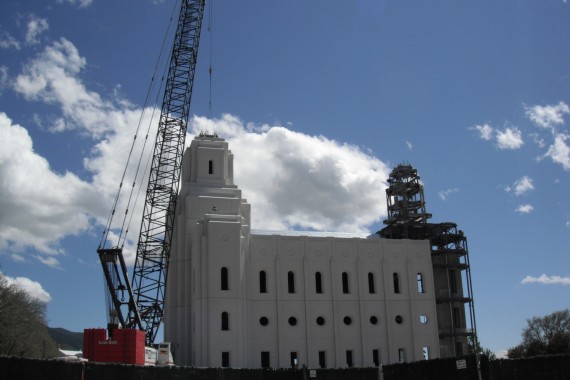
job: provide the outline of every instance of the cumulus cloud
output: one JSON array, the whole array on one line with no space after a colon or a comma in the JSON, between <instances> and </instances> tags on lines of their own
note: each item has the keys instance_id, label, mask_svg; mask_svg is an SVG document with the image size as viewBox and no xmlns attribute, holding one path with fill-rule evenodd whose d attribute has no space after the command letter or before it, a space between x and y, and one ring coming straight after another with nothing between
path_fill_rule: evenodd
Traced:
<instances>
[{"instance_id":1,"label":"cumulus cloud","mask_svg":"<svg viewBox=\"0 0 570 380\"><path fill-rule=\"evenodd\" d=\"M570 113L570 107L561 101L555 105L551 105L543 106L537 105L529 107L525 106L526 114L528 118L532 121L538 126L544 128L551 129L558 125L562 125L564 122L563 115Z\"/></svg>"},{"instance_id":2,"label":"cumulus cloud","mask_svg":"<svg viewBox=\"0 0 570 380\"><path fill-rule=\"evenodd\" d=\"M527 117L541 130L546 130L551 132L547 137L534 134L533 138L540 148L544 148L548 145L547 151L541 158L550 158L553 162L562 166L564 170L570 170L570 147L567 142L569 136L569 132L560 128L564 123L564 116L570 113L570 107L560 100L559 104L542 106L540 105L530 106L525 106L525 112ZM552 141L551 143L546 140Z\"/></svg>"},{"instance_id":3,"label":"cumulus cloud","mask_svg":"<svg viewBox=\"0 0 570 380\"><path fill-rule=\"evenodd\" d=\"M444 201L446 201L448 196L453 193L455 193L459 191L457 188L453 188L451 189L443 190L438 192L439 197Z\"/></svg>"},{"instance_id":4,"label":"cumulus cloud","mask_svg":"<svg viewBox=\"0 0 570 380\"><path fill-rule=\"evenodd\" d=\"M478 131L481 139L488 141L492 140L493 136L494 128L487 124L482 124L484 125L477 125L471 128Z\"/></svg>"},{"instance_id":5,"label":"cumulus cloud","mask_svg":"<svg viewBox=\"0 0 570 380\"><path fill-rule=\"evenodd\" d=\"M545 274L540 275L542 276L536 277L531 276L527 276L520 282L523 284L534 284L536 283L546 285L570 285L570 277L564 277L556 275L549 276Z\"/></svg>"},{"instance_id":6,"label":"cumulus cloud","mask_svg":"<svg viewBox=\"0 0 570 380\"><path fill-rule=\"evenodd\" d=\"M8 67L4 66L0 66L0 95L2 94L3 90L7 88L8 84Z\"/></svg>"},{"instance_id":7,"label":"cumulus cloud","mask_svg":"<svg viewBox=\"0 0 570 380\"><path fill-rule=\"evenodd\" d=\"M31 247L38 251L32 258L48 266L60 269L58 241L64 237L83 233L104 224L119 184L138 123L149 126L149 144L154 143L156 123L151 120L158 110L151 108L144 110L131 108L129 102L105 99L99 94L88 90L79 77L86 62L71 42L63 38L47 47L25 66L14 82L14 89L28 100L50 104L61 109L60 122L52 125L52 131L86 133L94 139L93 150L84 158L83 165L91 177L82 179L71 173L58 174L51 169L47 160L34 152L32 140L26 129L15 123L4 113L0 113L0 139L7 148L0 151L0 248L19 260L24 260L23 248ZM235 156L235 180L252 205L253 229L311 229L325 231L370 232L369 228L384 217L386 212L384 193L389 170L385 164L358 147L333 141L321 136L310 136L290 130L280 125L253 125L231 115L225 115L219 119L194 118L190 123L188 141L205 128L214 130L228 141ZM132 214L131 234L136 234L142 215L143 190L136 208L129 206L129 219ZM127 170L123 192L127 192L136 171L136 165ZM132 263L134 255L133 241L126 240L126 260ZM147 146L140 170L147 173L145 166L152 152L152 146ZM124 212L127 200L122 197L117 208L117 216ZM108 237L113 244L118 240L117 232L113 229ZM136 140L142 142L147 131L143 126ZM137 157L143 148L139 143L132 156ZM144 178L139 184L146 185Z\"/></svg>"},{"instance_id":8,"label":"cumulus cloud","mask_svg":"<svg viewBox=\"0 0 570 380\"><path fill-rule=\"evenodd\" d=\"M51 170L48 160L34 152L32 140L26 129L12 121L5 113L0 113L0 140L3 144L0 154L0 223L0 249L18 251L27 246L31 246L43 254L52 255L59 254L55 242L66 235L76 234L88 228L90 211L102 206L97 204L98 195L91 186L72 173L57 174ZM54 265L53 259L49 264Z\"/></svg>"},{"instance_id":9,"label":"cumulus cloud","mask_svg":"<svg viewBox=\"0 0 570 380\"><path fill-rule=\"evenodd\" d=\"M532 205L528 204L523 204L525 205L520 205L516 210L515 208L515 212L517 212L521 214L527 214L531 213L534 209L534 208Z\"/></svg>"},{"instance_id":10,"label":"cumulus cloud","mask_svg":"<svg viewBox=\"0 0 570 380\"><path fill-rule=\"evenodd\" d=\"M20 42L9 33L5 31L0 31L0 48L3 49L10 49L12 48L17 50L21 49L21 47Z\"/></svg>"},{"instance_id":11,"label":"cumulus cloud","mask_svg":"<svg viewBox=\"0 0 570 380\"><path fill-rule=\"evenodd\" d=\"M86 7L92 4L93 2L93 0L56 0L57 3L60 4L68 3L72 5L76 5L80 8Z\"/></svg>"},{"instance_id":12,"label":"cumulus cloud","mask_svg":"<svg viewBox=\"0 0 570 380\"><path fill-rule=\"evenodd\" d=\"M496 137L497 145L499 149L508 150L515 150L520 148L524 143L522 137L521 132L518 128L514 127L508 127L501 131L496 131Z\"/></svg>"},{"instance_id":13,"label":"cumulus cloud","mask_svg":"<svg viewBox=\"0 0 570 380\"><path fill-rule=\"evenodd\" d=\"M274 126L264 125L257 127L243 122L235 116L225 115L219 119L212 120L202 117L195 117L192 126L194 135L202 130L212 129L222 137L226 138L234 155L234 177L243 194L252 205L252 227L256 229L311 229L324 231L369 232L370 226L385 216L386 207L383 195L389 170L384 163L355 146L337 142L322 136L310 136L289 130L279 125Z\"/></svg>"},{"instance_id":14,"label":"cumulus cloud","mask_svg":"<svg viewBox=\"0 0 570 380\"><path fill-rule=\"evenodd\" d=\"M533 181L532 178L531 178L527 176L523 176L523 177L515 181L513 185L511 186L507 186L504 190L508 192L512 192L517 196L519 196L525 194L530 191L534 189Z\"/></svg>"},{"instance_id":15,"label":"cumulus cloud","mask_svg":"<svg viewBox=\"0 0 570 380\"><path fill-rule=\"evenodd\" d=\"M49 25L47 19L37 17L31 14L29 20L27 24L26 41L27 45L34 45L39 43L39 38L38 40L39 35L49 29Z\"/></svg>"},{"instance_id":16,"label":"cumulus cloud","mask_svg":"<svg viewBox=\"0 0 570 380\"><path fill-rule=\"evenodd\" d=\"M482 140L489 141L495 140L495 143L498 148L502 150L515 150L521 148L524 143L521 131L516 127L507 127L502 131L494 128L488 124L482 124L484 125L479 125L469 128L478 132L479 136Z\"/></svg>"},{"instance_id":17,"label":"cumulus cloud","mask_svg":"<svg viewBox=\"0 0 570 380\"><path fill-rule=\"evenodd\" d=\"M14 89L28 100L40 101L60 106L64 117L57 120L53 123L51 129L55 132L60 132L71 129L80 129L92 136L99 137L113 129L105 115L114 110L113 104L102 99L100 95L87 89L78 76L86 63L85 58L81 57L75 46L64 37L45 48L39 56L25 65L22 73L15 78Z\"/></svg>"},{"instance_id":18,"label":"cumulus cloud","mask_svg":"<svg viewBox=\"0 0 570 380\"><path fill-rule=\"evenodd\" d=\"M42 302L47 303L52 299L51 295L46 291L45 291L40 283L25 277L17 277L13 278L8 276L4 276L6 281L9 286L14 286L24 291L34 298Z\"/></svg>"},{"instance_id":19,"label":"cumulus cloud","mask_svg":"<svg viewBox=\"0 0 570 380\"><path fill-rule=\"evenodd\" d=\"M561 165L566 170L570 170L570 147L566 142L569 136L564 133L560 133L555 136L553 144L549 147L547 152L545 153L544 157L551 157L552 161Z\"/></svg>"}]
</instances>

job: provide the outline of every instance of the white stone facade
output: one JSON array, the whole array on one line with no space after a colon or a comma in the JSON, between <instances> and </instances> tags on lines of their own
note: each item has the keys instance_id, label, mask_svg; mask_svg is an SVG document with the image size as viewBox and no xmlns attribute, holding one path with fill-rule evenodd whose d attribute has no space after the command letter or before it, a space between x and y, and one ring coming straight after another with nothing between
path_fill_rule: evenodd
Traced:
<instances>
[{"instance_id":1,"label":"white stone facade","mask_svg":"<svg viewBox=\"0 0 570 380\"><path fill-rule=\"evenodd\" d=\"M250 368L268 367L277 368L305 365L310 368L362 367L439 357L439 343L432 263L428 241L394 240L335 233L283 232L250 232L250 207L233 181L233 156L224 140L214 136L203 135L194 139L184 156L182 189L179 196L174 243L170 261L165 314L165 340L171 341L176 364L204 367L223 366Z\"/></svg>"}]
</instances>

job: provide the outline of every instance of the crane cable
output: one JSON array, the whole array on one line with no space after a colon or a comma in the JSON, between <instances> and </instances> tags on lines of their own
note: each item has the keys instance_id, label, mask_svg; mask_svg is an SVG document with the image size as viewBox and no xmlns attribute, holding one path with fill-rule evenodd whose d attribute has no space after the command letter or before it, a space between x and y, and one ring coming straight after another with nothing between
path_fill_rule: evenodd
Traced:
<instances>
[{"instance_id":1,"label":"crane cable","mask_svg":"<svg viewBox=\"0 0 570 380\"><path fill-rule=\"evenodd\" d=\"M212 101L212 95L213 73L213 29L212 25L213 11L213 0L209 0L208 25L208 30L210 38L209 55L209 95L208 112L208 116L209 124L212 125L212 134L213 132L213 124Z\"/></svg>"},{"instance_id":2,"label":"crane cable","mask_svg":"<svg viewBox=\"0 0 570 380\"><path fill-rule=\"evenodd\" d=\"M174 6L154 69L150 84L145 99L142 110L133 139L122 175L120 184L114 199L112 209L104 228L102 238L99 244L99 248L104 248L109 238L113 221L119 201L123 185L128 171L139 133L143 124L144 117L147 112L150 97L155 88L155 78L162 61L164 60L164 54L166 43L171 32L176 9L180 9L180 0ZM132 202L133 195L139 175L141 165L147 145L149 135L152 128L152 122L157 109L156 107L164 84L165 73L168 69L168 65L163 63L163 71L159 88L156 91L156 95L150 118L145 135L143 147L139 156L135 173L119 234L117 239L116 246L123 248L126 240L126 235L134 214L129 212L129 208ZM142 187L142 183L135 198L134 204L137 203ZM150 156L147 160L143 173L145 173L151 159ZM129 218L127 223L127 217Z\"/></svg>"}]
</instances>

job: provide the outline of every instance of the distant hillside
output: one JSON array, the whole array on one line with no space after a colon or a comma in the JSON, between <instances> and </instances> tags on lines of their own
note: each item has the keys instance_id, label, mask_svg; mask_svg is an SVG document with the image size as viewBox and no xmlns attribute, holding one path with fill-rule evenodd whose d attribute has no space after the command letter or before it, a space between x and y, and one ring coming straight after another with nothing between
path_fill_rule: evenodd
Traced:
<instances>
[{"instance_id":1,"label":"distant hillside","mask_svg":"<svg viewBox=\"0 0 570 380\"><path fill-rule=\"evenodd\" d=\"M59 348L66 350L83 350L83 333L73 332L67 330L63 328L54 328L48 327L48 333L56 343Z\"/></svg>"}]
</instances>

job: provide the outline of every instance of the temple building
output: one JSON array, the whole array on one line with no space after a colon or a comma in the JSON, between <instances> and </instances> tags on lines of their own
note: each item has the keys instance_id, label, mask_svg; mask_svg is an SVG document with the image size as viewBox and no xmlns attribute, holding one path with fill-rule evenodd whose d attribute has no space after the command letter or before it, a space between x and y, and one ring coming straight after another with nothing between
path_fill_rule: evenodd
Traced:
<instances>
[{"instance_id":1,"label":"temple building","mask_svg":"<svg viewBox=\"0 0 570 380\"><path fill-rule=\"evenodd\" d=\"M174 241L170 260L165 309L165 340L171 342L175 364L202 367L280 368L306 366L310 368L363 367L467 354L467 336L474 333L474 320L469 275L466 283L464 278L469 269L466 248L461 252L464 237L455 230L455 224L428 224L421 186L414 192L397 192L390 181L402 188L406 187L391 175L387 192L389 212L385 229L373 235L295 231L255 231L250 228L250 204L244 199L233 177L233 156L225 140L215 135L202 134L194 139L183 157L182 183L177 209ZM469 306L472 327L466 325L465 304ZM415 212L420 218L409 218Z\"/></svg>"}]
</instances>

